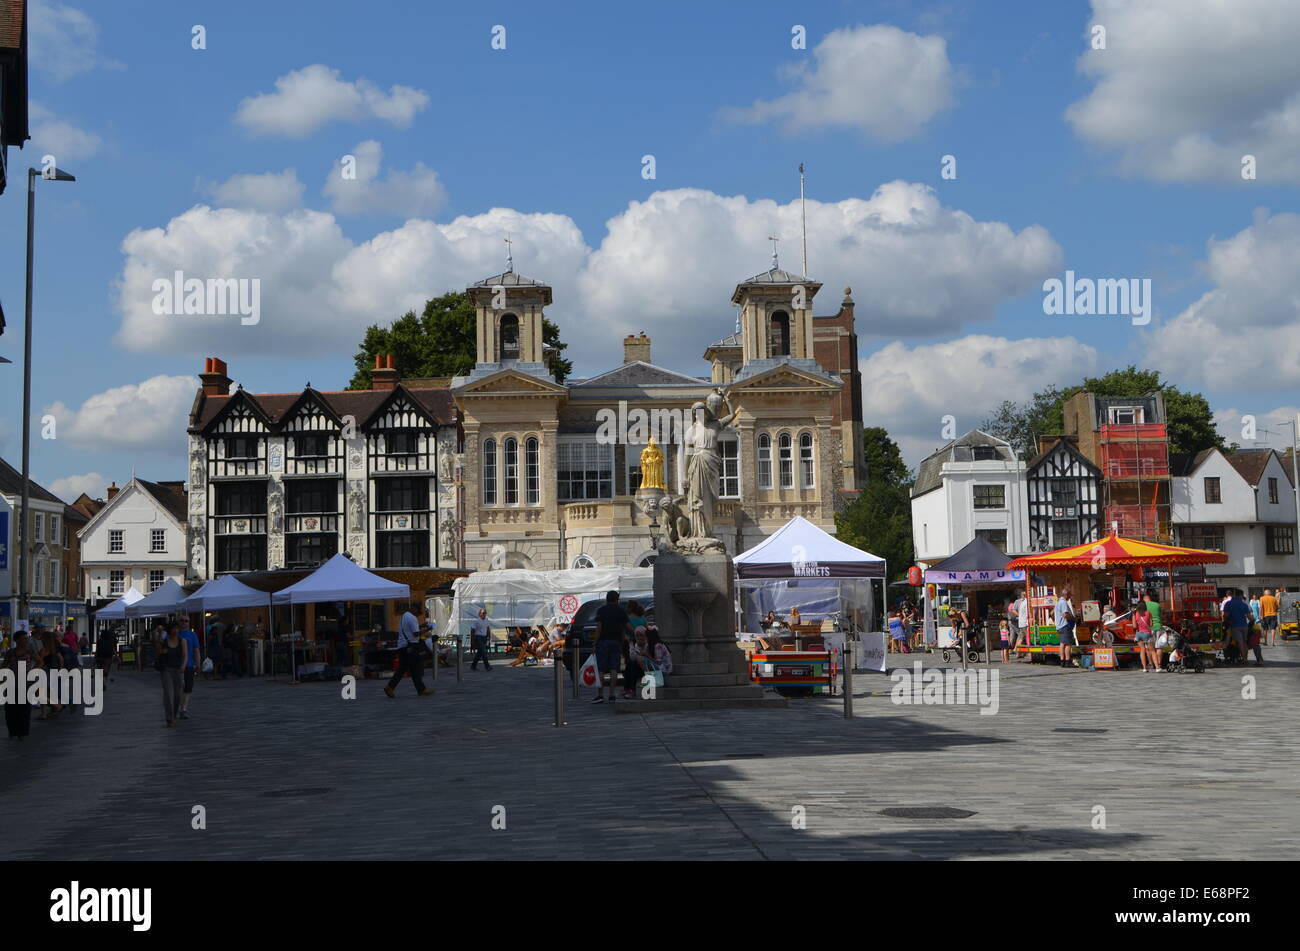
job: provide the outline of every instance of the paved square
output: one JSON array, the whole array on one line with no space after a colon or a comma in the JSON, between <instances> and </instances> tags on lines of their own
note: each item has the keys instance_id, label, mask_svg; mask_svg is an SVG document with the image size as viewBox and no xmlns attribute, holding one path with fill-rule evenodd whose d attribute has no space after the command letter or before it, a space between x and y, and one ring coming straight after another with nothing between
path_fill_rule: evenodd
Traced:
<instances>
[{"instance_id":1,"label":"paved square","mask_svg":"<svg viewBox=\"0 0 1300 951\"><path fill-rule=\"evenodd\" d=\"M443 671L434 697L417 698L408 681L390 701L376 680L359 682L356 701L343 701L339 683L290 685L262 680L199 682L191 720L164 729L158 680L152 672L118 674L101 717L67 716L35 723L29 741L0 745L0 859L715 858L719 859L924 858L1290 859L1300 852L1300 744L1292 721L1300 696L1300 645L1265 649L1270 666L1213 670L1200 675L1068 671L1017 664L1003 666L998 715L981 715L977 707L892 705L882 675L857 675L856 719L844 721L838 699L794 700L789 709L617 716L609 707L569 703L568 728L552 727L552 671L546 667L468 672L460 685ZM965 819L901 819L879 815L896 806L949 806L975 812ZM1243 676L1255 677L1257 700L1242 699ZM206 830L191 829L193 806L206 809ZM1097 806L1105 808L1105 830L1092 828ZM505 829L493 829L495 807L504 807ZM806 828L793 828L797 806L806 817Z\"/></svg>"}]
</instances>

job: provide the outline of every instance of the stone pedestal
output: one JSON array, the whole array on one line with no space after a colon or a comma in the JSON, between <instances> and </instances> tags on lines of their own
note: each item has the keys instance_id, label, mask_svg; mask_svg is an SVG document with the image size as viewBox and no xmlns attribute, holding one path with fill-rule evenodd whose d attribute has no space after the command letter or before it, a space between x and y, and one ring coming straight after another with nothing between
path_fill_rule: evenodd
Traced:
<instances>
[{"instance_id":1,"label":"stone pedestal","mask_svg":"<svg viewBox=\"0 0 1300 951\"><path fill-rule=\"evenodd\" d=\"M654 700L619 701L616 708L621 713L634 713L767 707L785 708L786 700L750 682L745 657L735 641L733 562L725 553L690 554L661 550L654 565L655 620L674 657L674 672L665 678L665 686L657 689Z\"/></svg>"}]
</instances>

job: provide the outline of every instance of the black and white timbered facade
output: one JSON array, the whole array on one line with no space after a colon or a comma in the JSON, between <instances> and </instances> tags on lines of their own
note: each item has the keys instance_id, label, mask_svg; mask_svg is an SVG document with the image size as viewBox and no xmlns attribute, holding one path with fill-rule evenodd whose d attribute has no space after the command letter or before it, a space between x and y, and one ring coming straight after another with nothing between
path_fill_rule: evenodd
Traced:
<instances>
[{"instance_id":1,"label":"black and white timbered facade","mask_svg":"<svg viewBox=\"0 0 1300 951\"><path fill-rule=\"evenodd\" d=\"M1028 529L1030 550L1044 552L1100 539L1101 526L1100 511L1101 471L1087 459L1070 439L1058 438L1027 464Z\"/></svg>"},{"instance_id":2,"label":"black and white timbered facade","mask_svg":"<svg viewBox=\"0 0 1300 951\"><path fill-rule=\"evenodd\" d=\"M399 382L382 368L375 370L376 390L321 392L309 387L298 394L253 394L238 388L232 395L222 362L210 359L189 420L189 575L204 580L226 573L285 568L313 568L342 551L367 568L417 568L456 567L460 563L458 461L461 439L456 413L446 388L415 381Z\"/></svg>"}]
</instances>

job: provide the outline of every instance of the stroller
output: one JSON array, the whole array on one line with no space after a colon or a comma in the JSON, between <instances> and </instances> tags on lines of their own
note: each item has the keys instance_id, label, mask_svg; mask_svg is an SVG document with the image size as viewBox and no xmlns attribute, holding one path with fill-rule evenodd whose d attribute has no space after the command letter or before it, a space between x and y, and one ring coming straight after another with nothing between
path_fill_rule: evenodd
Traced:
<instances>
[{"instance_id":1,"label":"stroller","mask_svg":"<svg viewBox=\"0 0 1300 951\"><path fill-rule=\"evenodd\" d=\"M1171 640L1172 651L1167 668L1169 672L1184 673L1201 673L1207 668L1206 658L1199 652L1195 648L1182 630L1177 630L1172 633Z\"/></svg>"}]
</instances>

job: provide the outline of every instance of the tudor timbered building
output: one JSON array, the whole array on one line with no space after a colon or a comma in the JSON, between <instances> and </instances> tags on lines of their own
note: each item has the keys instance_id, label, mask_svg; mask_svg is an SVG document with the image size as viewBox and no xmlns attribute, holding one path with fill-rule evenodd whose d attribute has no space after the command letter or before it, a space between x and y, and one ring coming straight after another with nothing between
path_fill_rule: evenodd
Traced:
<instances>
[{"instance_id":1,"label":"tudor timbered building","mask_svg":"<svg viewBox=\"0 0 1300 951\"><path fill-rule=\"evenodd\" d=\"M1101 489L1101 470L1084 456L1072 439L1062 436L1045 436L1040 439L1040 452L1026 466L1026 496L1028 507L1028 547L1030 551L1043 552L1099 540L1101 531L1100 507Z\"/></svg>"},{"instance_id":2,"label":"tudor timbered building","mask_svg":"<svg viewBox=\"0 0 1300 951\"><path fill-rule=\"evenodd\" d=\"M189 571L191 578L206 579L233 572L315 567L342 551L367 568L447 568L459 565L457 455L460 450L459 421L443 381L398 379L389 359L377 362L372 390L323 392L309 387L296 394L252 394L238 387L232 394L224 362L209 358L189 419Z\"/></svg>"}]
</instances>

